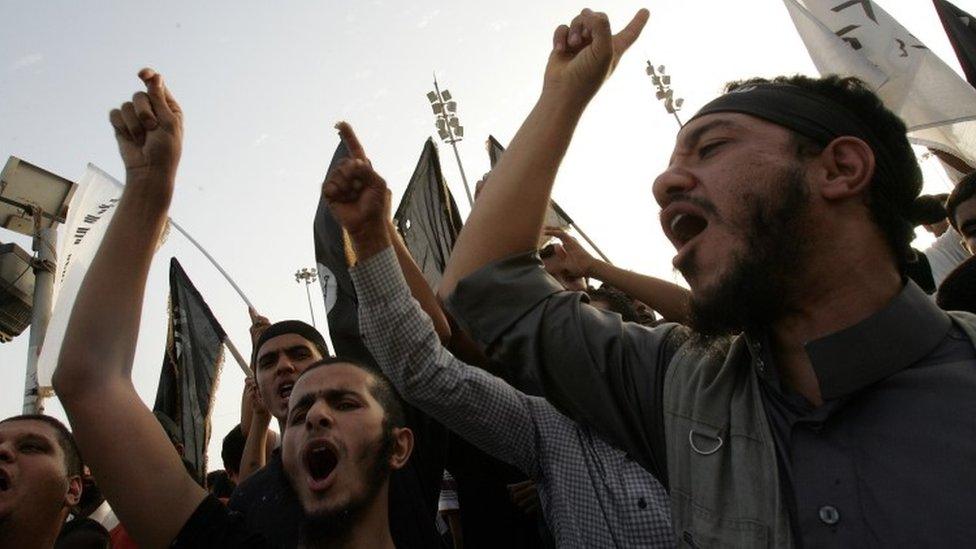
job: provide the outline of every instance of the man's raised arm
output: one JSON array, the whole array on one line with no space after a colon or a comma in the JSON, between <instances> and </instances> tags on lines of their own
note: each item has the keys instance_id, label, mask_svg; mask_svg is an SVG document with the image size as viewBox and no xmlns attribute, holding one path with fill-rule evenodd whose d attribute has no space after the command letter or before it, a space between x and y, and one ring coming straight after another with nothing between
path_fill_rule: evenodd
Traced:
<instances>
[{"instance_id":1,"label":"man's raised arm","mask_svg":"<svg viewBox=\"0 0 976 549\"><path fill-rule=\"evenodd\" d=\"M179 106L165 86L161 76L148 68L138 74L148 88L109 114L126 170L126 186L113 218L79 292L68 325L53 384L68 415L76 439L102 490L127 530L143 548L168 546L207 493L190 478L164 431L134 389L131 376L146 282L152 257L165 226L182 145L183 115Z\"/></svg>"},{"instance_id":2,"label":"man's raised arm","mask_svg":"<svg viewBox=\"0 0 976 549\"><path fill-rule=\"evenodd\" d=\"M553 48L546 67L542 95L492 172L492 183L484 189L459 236L439 288L442 298L450 295L459 280L486 264L516 253L530 251L536 247L558 167L567 149L576 125L586 106L615 67L623 54L638 37L648 18L648 11L642 8L619 34L612 35L606 15L585 9L568 25L558 26L553 37Z\"/></svg>"}]
</instances>

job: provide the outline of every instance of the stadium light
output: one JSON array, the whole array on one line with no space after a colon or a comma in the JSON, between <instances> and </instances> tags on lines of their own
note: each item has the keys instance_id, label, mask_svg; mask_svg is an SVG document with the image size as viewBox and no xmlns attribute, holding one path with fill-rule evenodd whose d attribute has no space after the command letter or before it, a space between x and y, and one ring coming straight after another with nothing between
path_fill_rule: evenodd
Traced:
<instances>
[{"instance_id":1,"label":"stadium light","mask_svg":"<svg viewBox=\"0 0 976 549\"><path fill-rule=\"evenodd\" d=\"M430 103L435 119L435 125L439 138L443 141L450 144L454 152L469 203L469 205L473 205L473 199L459 155L456 143L462 140L464 135L464 130L457 115L458 103L447 89L441 90L435 76L434 81L434 90L426 94Z\"/></svg>"},{"instance_id":2,"label":"stadium light","mask_svg":"<svg viewBox=\"0 0 976 549\"><path fill-rule=\"evenodd\" d=\"M662 101L666 111L674 116L680 127L684 125L677 113L682 107L684 102L684 98L674 98L674 91L671 87L671 76L666 73L666 68L663 64L655 68L649 59L645 71L650 78L652 84L656 89L655 96L657 100Z\"/></svg>"},{"instance_id":3,"label":"stadium light","mask_svg":"<svg viewBox=\"0 0 976 549\"><path fill-rule=\"evenodd\" d=\"M305 282L306 290L310 312L313 327L316 327L309 287L312 283L316 282L318 278L318 274L317 269L313 267L314 268L301 268L294 274L296 283Z\"/></svg>"}]
</instances>

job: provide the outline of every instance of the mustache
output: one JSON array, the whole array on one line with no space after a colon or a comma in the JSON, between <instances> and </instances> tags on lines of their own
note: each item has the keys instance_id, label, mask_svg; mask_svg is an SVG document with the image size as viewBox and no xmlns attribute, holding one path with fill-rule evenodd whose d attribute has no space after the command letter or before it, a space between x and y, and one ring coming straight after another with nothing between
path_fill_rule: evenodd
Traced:
<instances>
[{"instance_id":1,"label":"mustache","mask_svg":"<svg viewBox=\"0 0 976 549\"><path fill-rule=\"evenodd\" d=\"M677 193L669 197L668 205L683 202L691 204L697 207L713 217L720 218L716 208L713 203L703 198L682 193Z\"/></svg>"}]
</instances>

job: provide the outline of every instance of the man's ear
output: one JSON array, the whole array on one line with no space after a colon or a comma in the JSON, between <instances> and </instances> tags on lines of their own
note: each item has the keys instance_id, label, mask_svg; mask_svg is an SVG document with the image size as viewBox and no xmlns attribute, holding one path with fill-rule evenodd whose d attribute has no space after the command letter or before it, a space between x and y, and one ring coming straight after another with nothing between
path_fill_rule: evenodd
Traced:
<instances>
[{"instance_id":1,"label":"man's ear","mask_svg":"<svg viewBox=\"0 0 976 549\"><path fill-rule=\"evenodd\" d=\"M866 142L854 136L844 136L833 139L819 154L820 166L813 186L825 200L831 201L842 200L866 193L875 172L875 154Z\"/></svg>"},{"instance_id":2,"label":"man's ear","mask_svg":"<svg viewBox=\"0 0 976 549\"><path fill-rule=\"evenodd\" d=\"M412 452L414 444L414 436L412 432L409 428L393 428L394 443L389 462L391 469L398 470L405 466Z\"/></svg>"},{"instance_id":3,"label":"man's ear","mask_svg":"<svg viewBox=\"0 0 976 549\"><path fill-rule=\"evenodd\" d=\"M65 497L64 505L69 508L73 508L77 506L81 499L83 488L82 478L76 475L68 478L68 485Z\"/></svg>"}]
</instances>

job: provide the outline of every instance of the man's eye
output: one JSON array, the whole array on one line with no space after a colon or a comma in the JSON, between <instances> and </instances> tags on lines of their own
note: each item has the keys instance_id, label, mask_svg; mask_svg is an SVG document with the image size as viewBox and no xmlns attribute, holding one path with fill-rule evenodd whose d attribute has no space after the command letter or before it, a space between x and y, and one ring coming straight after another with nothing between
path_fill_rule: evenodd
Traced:
<instances>
[{"instance_id":1,"label":"man's eye","mask_svg":"<svg viewBox=\"0 0 976 549\"><path fill-rule=\"evenodd\" d=\"M726 141L714 141L699 147L698 152L699 158L705 158L711 154L715 151L722 145L726 143Z\"/></svg>"},{"instance_id":2,"label":"man's eye","mask_svg":"<svg viewBox=\"0 0 976 549\"><path fill-rule=\"evenodd\" d=\"M306 417L306 416L305 412L299 412L301 413L296 413L292 418L291 423L292 425L296 425L304 422Z\"/></svg>"},{"instance_id":3,"label":"man's eye","mask_svg":"<svg viewBox=\"0 0 976 549\"><path fill-rule=\"evenodd\" d=\"M27 443L20 446L20 451L26 453L38 453L43 452L43 448L36 444Z\"/></svg>"},{"instance_id":4,"label":"man's eye","mask_svg":"<svg viewBox=\"0 0 976 549\"><path fill-rule=\"evenodd\" d=\"M341 411L347 411L359 408L358 402L349 400L341 402L337 405L337 409Z\"/></svg>"}]
</instances>

